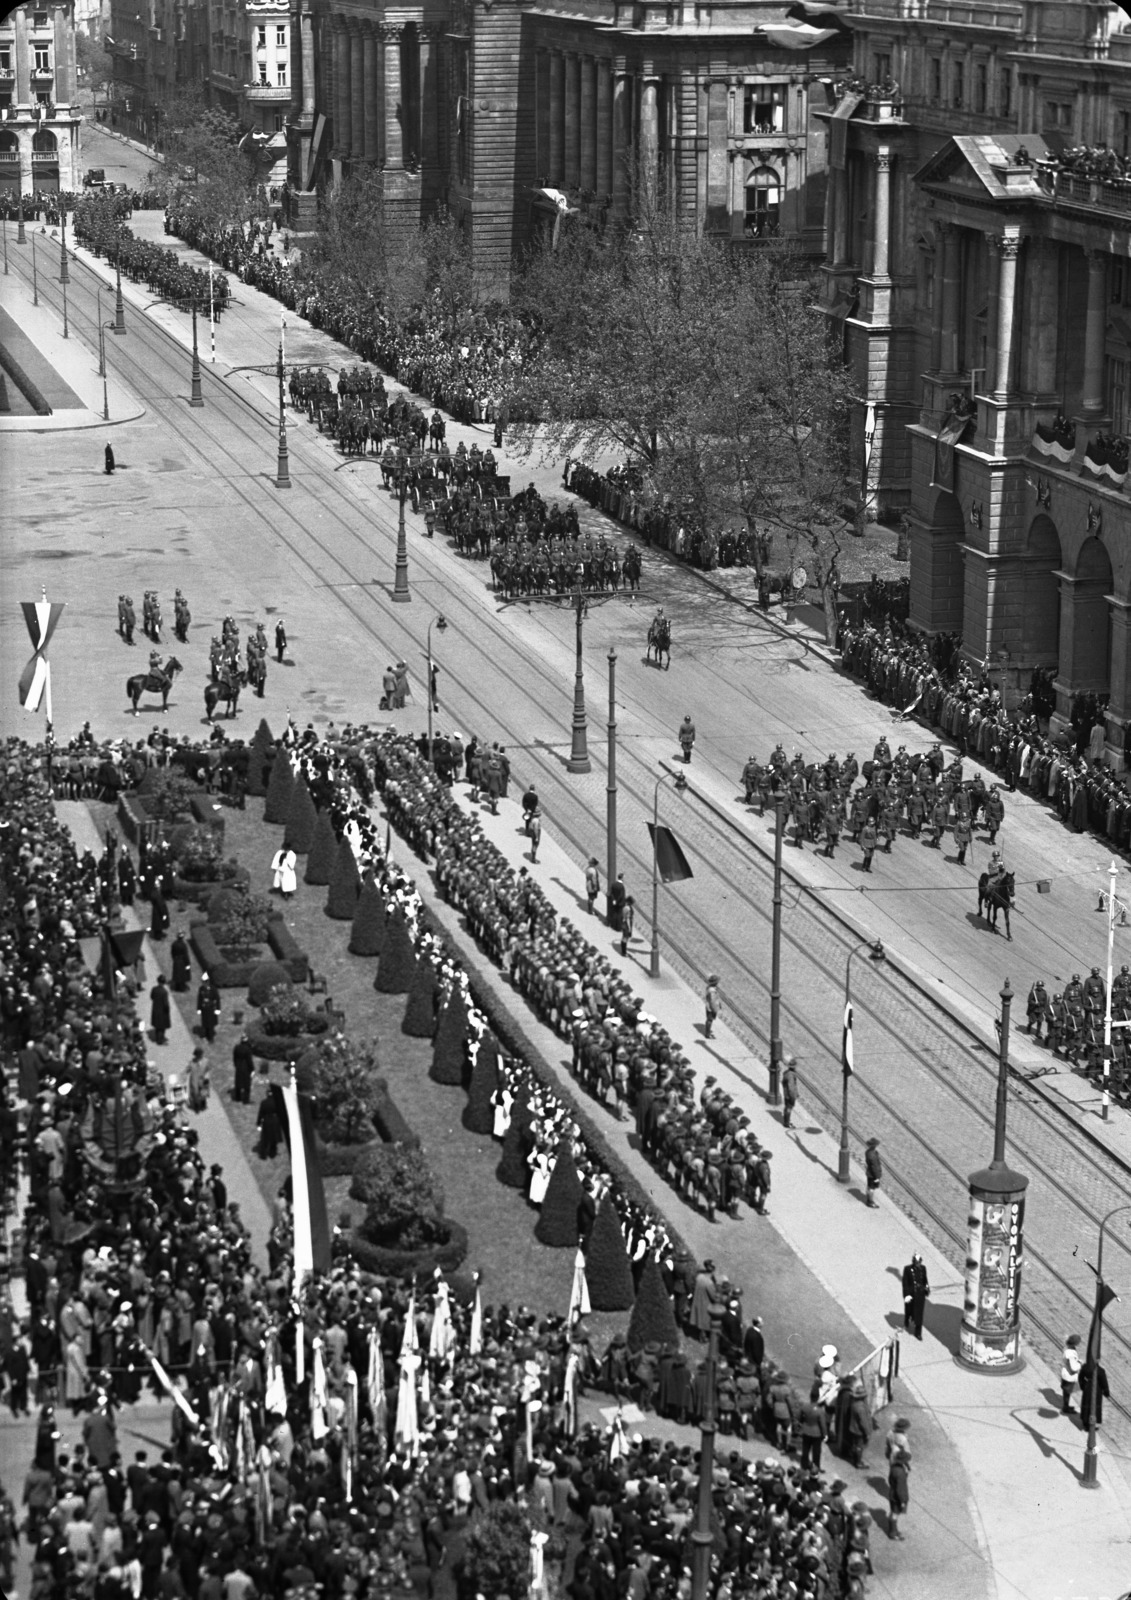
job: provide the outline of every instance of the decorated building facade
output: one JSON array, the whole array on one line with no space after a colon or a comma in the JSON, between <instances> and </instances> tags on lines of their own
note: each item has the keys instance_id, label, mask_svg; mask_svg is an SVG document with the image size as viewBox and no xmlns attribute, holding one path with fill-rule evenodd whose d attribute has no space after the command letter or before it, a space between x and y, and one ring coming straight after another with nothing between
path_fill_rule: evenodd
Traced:
<instances>
[{"instance_id":1,"label":"decorated building facade","mask_svg":"<svg viewBox=\"0 0 1131 1600\"><path fill-rule=\"evenodd\" d=\"M81 115L77 103L77 90L74 0L48 4L20 4L0 19L0 186L10 192L54 191L75 189L81 181L80 136Z\"/></svg>"}]
</instances>

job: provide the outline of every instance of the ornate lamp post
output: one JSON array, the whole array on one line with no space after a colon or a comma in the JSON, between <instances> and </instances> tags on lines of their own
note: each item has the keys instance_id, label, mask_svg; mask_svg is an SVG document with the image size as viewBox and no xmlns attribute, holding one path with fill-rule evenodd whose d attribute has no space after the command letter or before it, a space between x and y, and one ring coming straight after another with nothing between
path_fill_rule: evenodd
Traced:
<instances>
[{"instance_id":1,"label":"ornate lamp post","mask_svg":"<svg viewBox=\"0 0 1131 1600\"><path fill-rule=\"evenodd\" d=\"M437 627L441 633L447 629L447 621L443 614L439 614L428 623L426 648L427 666L427 680L426 689L428 709L427 735L428 739L428 760L430 765L434 765L433 744L434 740L433 729L433 704L432 681L433 662L431 641L433 625Z\"/></svg>"},{"instance_id":2,"label":"ornate lamp post","mask_svg":"<svg viewBox=\"0 0 1131 1600\"><path fill-rule=\"evenodd\" d=\"M25 221L23 207L23 195L21 186L18 198L18 219L17 244L22 245L26 243L26 234Z\"/></svg>"},{"instance_id":3,"label":"ornate lamp post","mask_svg":"<svg viewBox=\"0 0 1131 1600\"><path fill-rule=\"evenodd\" d=\"M723 1307L714 1303L710 1308L710 1325L703 1413L700 1430L701 1434L696 1518L691 1537L692 1549L692 1600L707 1600L713 1539L711 1528L713 1496L714 1453L716 1430L716 1398L719 1338Z\"/></svg>"},{"instance_id":4,"label":"ornate lamp post","mask_svg":"<svg viewBox=\"0 0 1131 1600\"><path fill-rule=\"evenodd\" d=\"M292 486L289 471L289 459L284 390L285 363L284 358L283 324L281 323L277 362L279 418L277 468L274 486L278 489L288 489Z\"/></svg>"},{"instance_id":5,"label":"ornate lamp post","mask_svg":"<svg viewBox=\"0 0 1131 1600\"><path fill-rule=\"evenodd\" d=\"M567 765L567 771L577 774L588 774L591 769L587 748L587 724L583 672L583 621L587 605L586 596L579 579L574 587L573 596L576 624L576 654L574 700L571 753Z\"/></svg>"},{"instance_id":6,"label":"ornate lamp post","mask_svg":"<svg viewBox=\"0 0 1131 1600\"><path fill-rule=\"evenodd\" d=\"M114 334L123 335L127 332L124 316L124 305L122 291L120 260L120 237L116 257L115 318L113 328Z\"/></svg>"},{"instance_id":7,"label":"ornate lamp post","mask_svg":"<svg viewBox=\"0 0 1131 1600\"><path fill-rule=\"evenodd\" d=\"M197 306L195 296L192 302L192 335L193 339L192 356L191 389L190 405L195 408L203 407L204 403L202 392L202 379L198 345L197 320Z\"/></svg>"},{"instance_id":8,"label":"ornate lamp post","mask_svg":"<svg viewBox=\"0 0 1131 1600\"><path fill-rule=\"evenodd\" d=\"M69 281L69 266L65 240L66 220L66 210L65 205L61 203L60 210L61 223L60 242L60 282L66 285Z\"/></svg>"},{"instance_id":9,"label":"ornate lamp post","mask_svg":"<svg viewBox=\"0 0 1131 1600\"><path fill-rule=\"evenodd\" d=\"M395 566L394 585L392 597L394 602L406 603L411 601L411 594L409 584L405 516L405 509L407 493L408 459L402 454L398 472L398 529ZM429 705L431 703L429 684Z\"/></svg>"},{"instance_id":10,"label":"ornate lamp post","mask_svg":"<svg viewBox=\"0 0 1131 1600\"><path fill-rule=\"evenodd\" d=\"M676 791L681 792L687 788L687 779L682 772L664 772L654 785L653 830L652 895L652 922L650 956L650 977L658 978L660 970L659 937L659 833L658 800L659 789L668 779L672 780Z\"/></svg>"},{"instance_id":11,"label":"ornate lamp post","mask_svg":"<svg viewBox=\"0 0 1131 1600\"><path fill-rule=\"evenodd\" d=\"M842 1103L838 1160L838 1180L842 1185L850 1182L850 1163L848 1133L849 1082L852 1075L852 1063L846 1059L842 1063ZM886 958L882 942L878 939L874 941L863 940L849 952L846 963L844 999L846 1026L851 1002L850 976L853 957L867 949L871 959L878 964Z\"/></svg>"}]
</instances>

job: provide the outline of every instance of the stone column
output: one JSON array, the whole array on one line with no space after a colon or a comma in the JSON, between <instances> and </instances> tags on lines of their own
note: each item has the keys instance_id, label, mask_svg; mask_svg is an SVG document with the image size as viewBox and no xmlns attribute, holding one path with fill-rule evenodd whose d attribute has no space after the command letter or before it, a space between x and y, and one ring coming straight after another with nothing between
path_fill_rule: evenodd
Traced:
<instances>
[{"instance_id":1,"label":"stone column","mask_svg":"<svg viewBox=\"0 0 1131 1600\"><path fill-rule=\"evenodd\" d=\"M627 164L629 153L629 80L622 64L618 62L614 68L612 91L612 156L611 171L612 213L615 218L623 218L627 207L628 193L628 179Z\"/></svg>"},{"instance_id":2,"label":"stone column","mask_svg":"<svg viewBox=\"0 0 1131 1600\"><path fill-rule=\"evenodd\" d=\"M437 112L440 101L435 82L436 74L433 53L437 46L441 33L439 26L430 24L420 30L419 59L420 154L422 169L433 169L439 165L439 149Z\"/></svg>"},{"instance_id":3,"label":"stone column","mask_svg":"<svg viewBox=\"0 0 1131 1600\"><path fill-rule=\"evenodd\" d=\"M363 47L360 25L354 22L350 28L350 155L354 163L364 158L365 89Z\"/></svg>"},{"instance_id":4,"label":"stone column","mask_svg":"<svg viewBox=\"0 0 1131 1600\"><path fill-rule=\"evenodd\" d=\"M312 18L308 10L303 10L300 15L302 93L301 106L304 120L313 117L315 109L315 57Z\"/></svg>"},{"instance_id":5,"label":"stone column","mask_svg":"<svg viewBox=\"0 0 1131 1600\"><path fill-rule=\"evenodd\" d=\"M1031 306L1029 350L1030 374L1025 386L1041 396L1057 392L1056 374L1059 331L1059 270L1060 248L1057 242L1031 237L1027 240L1026 284Z\"/></svg>"},{"instance_id":6,"label":"stone column","mask_svg":"<svg viewBox=\"0 0 1131 1600\"><path fill-rule=\"evenodd\" d=\"M1016 321L1016 294L1020 236L1015 233L1008 233L1001 238L998 244L1000 263L997 299L996 369L994 392L997 398L1006 398L1013 389L1013 368ZM1102 353L1102 326L1101 322L1101 357Z\"/></svg>"},{"instance_id":7,"label":"stone column","mask_svg":"<svg viewBox=\"0 0 1131 1600\"><path fill-rule=\"evenodd\" d=\"M595 65L596 89L596 189L601 196L610 196L613 189L613 148L614 140L612 124L612 86L611 63L606 59L599 59Z\"/></svg>"},{"instance_id":8,"label":"stone column","mask_svg":"<svg viewBox=\"0 0 1131 1600\"><path fill-rule=\"evenodd\" d=\"M660 79L658 75L648 72L643 76L640 109L640 183L655 200L657 192L659 147L659 113L658 98Z\"/></svg>"},{"instance_id":9,"label":"stone column","mask_svg":"<svg viewBox=\"0 0 1131 1600\"><path fill-rule=\"evenodd\" d=\"M564 183L567 189L579 187L580 179L580 60L577 52L569 51L564 54Z\"/></svg>"},{"instance_id":10,"label":"stone column","mask_svg":"<svg viewBox=\"0 0 1131 1600\"><path fill-rule=\"evenodd\" d=\"M1088 279L1082 399L1082 409L1087 414L1098 416L1104 412L1104 357L1107 273L1108 255L1101 251L1087 251Z\"/></svg>"},{"instance_id":11,"label":"stone column","mask_svg":"<svg viewBox=\"0 0 1131 1600\"><path fill-rule=\"evenodd\" d=\"M890 278L891 188L892 154L886 146L880 146L875 159L875 186L872 278L885 279Z\"/></svg>"},{"instance_id":12,"label":"stone column","mask_svg":"<svg viewBox=\"0 0 1131 1600\"><path fill-rule=\"evenodd\" d=\"M953 225L945 223L942 227L944 260L943 267L942 362L942 371L956 372L958 368L961 267L959 229Z\"/></svg>"},{"instance_id":13,"label":"stone column","mask_svg":"<svg viewBox=\"0 0 1131 1600\"><path fill-rule=\"evenodd\" d=\"M346 25L341 19L334 19L334 117L333 146L339 157L348 151L351 136L350 113L350 40Z\"/></svg>"},{"instance_id":14,"label":"stone column","mask_svg":"<svg viewBox=\"0 0 1131 1600\"><path fill-rule=\"evenodd\" d=\"M385 113L384 121L385 137L385 169L403 169L404 151L402 119L401 50L402 27L386 24L384 28L385 60L384 85ZM467 113L466 106L463 113L466 119Z\"/></svg>"},{"instance_id":15,"label":"stone column","mask_svg":"<svg viewBox=\"0 0 1131 1600\"><path fill-rule=\"evenodd\" d=\"M943 321L944 299L944 234L949 226L945 224L937 224L935 230L935 245L933 267L932 339L931 348L931 370L937 372L943 370L944 328Z\"/></svg>"},{"instance_id":16,"label":"stone column","mask_svg":"<svg viewBox=\"0 0 1131 1600\"><path fill-rule=\"evenodd\" d=\"M549 182L551 187L559 187L563 184L565 135L564 94L565 62L561 51L553 50L550 56L549 107Z\"/></svg>"},{"instance_id":17,"label":"stone column","mask_svg":"<svg viewBox=\"0 0 1131 1600\"><path fill-rule=\"evenodd\" d=\"M580 182L582 189L596 192L597 188L597 141L595 121L596 105L596 64L592 56L583 56L580 60Z\"/></svg>"},{"instance_id":18,"label":"stone column","mask_svg":"<svg viewBox=\"0 0 1131 1600\"><path fill-rule=\"evenodd\" d=\"M550 137L550 54L547 48L540 47L536 50L535 65L535 171L537 183L549 183L550 161L549 157Z\"/></svg>"},{"instance_id":19,"label":"stone column","mask_svg":"<svg viewBox=\"0 0 1131 1600\"><path fill-rule=\"evenodd\" d=\"M377 114L376 41L371 25L364 23L361 39L362 69L363 139L362 157L367 161L375 160L378 153Z\"/></svg>"},{"instance_id":20,"label":"stone column","mask_svg":"<svg viewBox=\"0 0 1131 1600\"><path fill-rule=\"evenodd\" d=\"M987 301L985 370L981 375L979 392L989 395L996 392L997 356L999 345L999 294L1001 271L1000 237L988 234L985 238L987 258Z\"/></svg>"},{"instance_id":21,"label":"stone column","mask_svg":"<svg viewBox=\"0 0 1131 1600\"><path fill-rule=\"evenodd\" d=\"M18 131L19 182L20 192L26 195L31 194L35 189L34 173L32 157L34 132L30 127Z\"/></svg>"}]
</instances>

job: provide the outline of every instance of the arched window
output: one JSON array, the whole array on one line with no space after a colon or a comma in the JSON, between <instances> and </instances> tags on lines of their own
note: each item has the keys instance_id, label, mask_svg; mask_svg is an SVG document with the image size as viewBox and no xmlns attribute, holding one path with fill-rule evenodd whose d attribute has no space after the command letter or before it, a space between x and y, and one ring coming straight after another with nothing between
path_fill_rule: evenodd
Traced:
<instances>
[{"instance_id":1,"label":"arched window","mask_svg":"<svg viewBox=\"0 0 1131 1600\"><path fill-rule=\"evenodd\" d=\"M771 237L779 234L781 181L777 171L768 166L759 166L752 171L747 181L746 190L744 232L749 237Z\"/></svg>"}]
</instances>

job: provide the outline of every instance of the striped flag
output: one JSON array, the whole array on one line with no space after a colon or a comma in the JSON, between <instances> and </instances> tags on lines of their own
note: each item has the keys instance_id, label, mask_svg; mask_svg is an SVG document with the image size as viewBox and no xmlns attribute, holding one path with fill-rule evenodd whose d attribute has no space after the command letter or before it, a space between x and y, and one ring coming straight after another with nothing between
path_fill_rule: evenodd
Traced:
<instances>
[{"instance_id":1,"label":"striped flag","mask_svg":"<svg viewBox=\"0 0 1131 1600\"><path fill-rule=\"evenodd\" d=\"M843 1024L842 1047L842 1071L845 1078L851 1077L854 1072L853 1021L853 1007L850 1000L845 1006Z\"/></svg>"},{"instance_id":2,"label":"striped flag","mask_svg":"<svg viewBox=\"0 0 1131 1600\"><path fill-rule=\"evenodd\" d=\"M283 1086L275 1085L273 1089L291 1157L293 1200L293 1243L295 1283L298 1287L307 1273L329 1273L331 1261L330 1235L324 1189L316 1157L308 1102L298 1091L292 1067L290 1082Z\"/></svg>"},{"instance_id":3,"label":"striped flag","mask_svg":"<svg viewBox=\"0 0 1131 1600\"><path fill-rule=\"evenodd\" d=\"M48 603L45 595L40 602L22 602L21 604L34 652L19 679L19 700L24 709L34 713L38 711L45 692L48 698L48 715L50 719L50 668L46 656L46 651L65 606L63 602Z\"/></svg>"}]
</instances>

